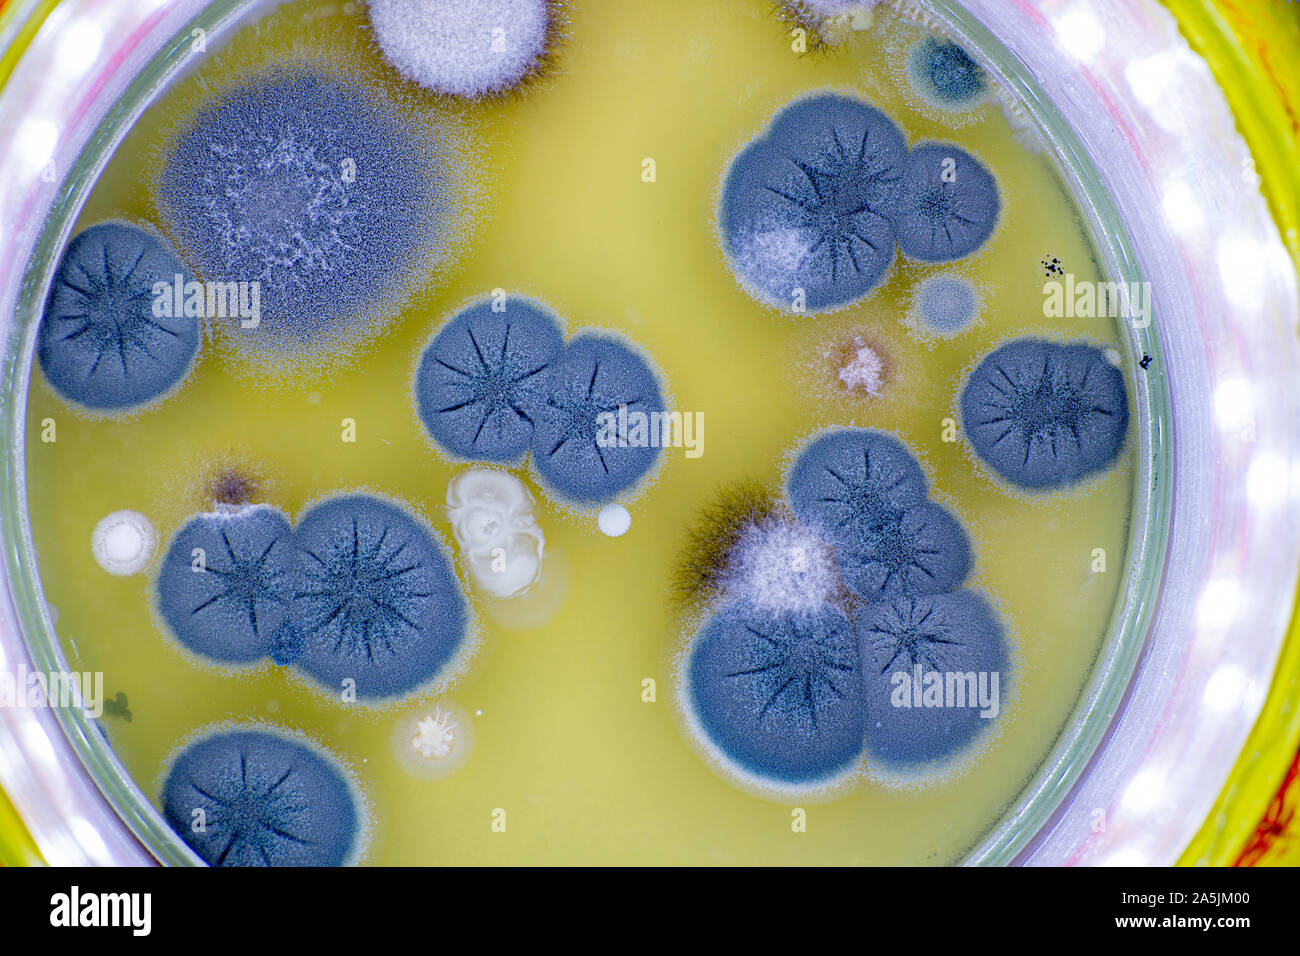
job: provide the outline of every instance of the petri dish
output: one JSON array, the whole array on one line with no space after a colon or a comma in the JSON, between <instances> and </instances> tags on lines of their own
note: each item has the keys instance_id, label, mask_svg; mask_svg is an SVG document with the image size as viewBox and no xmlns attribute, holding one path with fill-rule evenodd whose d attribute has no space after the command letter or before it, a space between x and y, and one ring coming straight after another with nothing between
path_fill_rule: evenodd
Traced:
<instances>
[{"instance_id":1,"label":"petri dish","mask_svg":"<svg viewBox=\"0 0 1300 956\"><path fill-rule=\"evenodd\" d=\"M763 4L689 5L674 19L571 3L546 37L555 57L503 98L429 94L384 57L361 6L199 4L158 14L53 152L44 205L31 204L24 269L13 272L6 524L15 633L34 670L101 674L118 710L93 719L75 707L40 715L54 751L81 768L125 829L121 846L172 863L199 859L159 813L163 779L179 745L224 724L249 722L313 740L346 767L369 819L367 862L1038 862L1166 859L1186 844L1195 821L1168 813L1169 794L1188 786L1207 808L1262 703L1258 678L1275 663L1295 576L1294 500L1272 480L1290 466L1294 438L1273 413L1289 406L1288 277L1256 203L1216 252L1225 277L1250 269L1252 293L1188 280L1194 183L1178 179L1161 137L1191 112L1208 128L1225 117L1176 96L1181 55L1089 48L1108 15L1177 30L1147 3L1104 14L1080 3L1054 13L971 4L803 5L774 22ZM306 66L374 95L447 175L452 242L397 285L388 317L328 356L288 368L216 328L175 395L124 420L85 415L52 390L32 356L47 292L70 237L102 221L152 227L200 274L203 242L166 199L167 158L209 107L272 70ZM919 461L931 497L963 524L974 562L953 586L989 599L1008 639L1007 706L990 732L927 766L881 766L870 742L833 774L791 784L742 765L702 723L690 663L712 616L768 580L740 559L745 545L763 557L790 528L790 468L813 435L865 427L899 436ZM160 567L120 582L93 567L88 528L123 507L147 515L167 543L193 515L260 502L301 523L319 502L360 488L397 502L440 540L471 613L461 661L398 700L342 701L271 660L233 671L187 652L155 607ZM649 478L584 502L527 454L486 500L529 531L510 540L549 573L521 598L484 589L465 544L483 529L449 498L448 484L474 467L426 433L410 397L417 356L460 310L535 299L573 341L589 330L630 344L695 431L696 447L664 447ZM902 251L868 293L809 315L759 286L720 220L731 171L788 109L820 93L883 109L913 151L933 141L991 168L1003 206L996 230L979 250L936 265ZM961 393L980 358L1026 338L1092 346L1121 377L1130 415L1122 451L1098 473L1059 493L1028 493L990 472L959 425ZM1050 315L1049 287L1067 282L1152 290L1143 316ZM1218 732L1191 780L1171 762L1210 699ZM834 553L819 597L856 627L868 599L841 594L851 559ZM927 322L936 282L954 283L978 303L958 321ZM963 52L983 84L978 95L943 101L953 48ZM427 807L469 823L458 840L419 829ZM1259 324L1212 324L1219 295L1263 318ZM416 769L461 742L473 741L449 773ZM1134 131L1129 154L1108 149L1119 109ZM1115 107L1097 76L1123 76L1129 99ZM674 106L694 86L710 92L693 119ZM619 536L602 533L599 509L616 499ZM1292 530L1264 544L1249 534L1260 522ZM788 843L800 813L816 822ZM599 815L600 839L577 837Z\"/></svg>"}]
</instances>

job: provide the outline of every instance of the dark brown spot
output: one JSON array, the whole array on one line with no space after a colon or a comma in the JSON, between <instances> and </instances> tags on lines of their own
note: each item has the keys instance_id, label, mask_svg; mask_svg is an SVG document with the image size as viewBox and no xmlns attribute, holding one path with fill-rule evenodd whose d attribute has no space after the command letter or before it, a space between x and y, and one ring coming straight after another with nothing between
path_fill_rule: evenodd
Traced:
<instances>
[{"instance_id":1,"label":"dark brown spot","mask_svg":"<svg viewBox=\"0 0 1300 956\"><path fill-rule=\"evenodd\" d=\"M208 485L209 495L217 504L240 505L252 503L258 492L258 485L255 477L240 469L230 468L220 472L212 478Z\"/></svg>"},{"instance_id":2,"label":"dark brown spot","mask_svg":"<svg viewBox=\"0 0 1300 956\"><path fill-rule=\"evenodd\" d=\"M737 542L747 528L771 518L778 508L777 496L759 482L748 480L723 487L700 511L694 523L686 532L684 544L674 572L673 589L681 604L685 606L715 594L718 590Z\"/></svg>"}]
</instances>

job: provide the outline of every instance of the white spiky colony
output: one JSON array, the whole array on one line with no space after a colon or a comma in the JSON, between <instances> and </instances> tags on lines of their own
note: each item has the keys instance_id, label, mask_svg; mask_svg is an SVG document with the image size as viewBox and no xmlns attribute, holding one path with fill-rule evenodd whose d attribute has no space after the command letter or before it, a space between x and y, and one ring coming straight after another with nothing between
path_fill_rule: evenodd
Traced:
<instances>
[{"instance_id":1,"label":"white spiky colony","mask_svg":"<svg viewBox=\"0 0 1300 956\"><path fill-rule=\"evenodd\" d=\"M728 598L774 612L804 612L821 608L833 599L840 585L832 556L827 547L817 536L797 522L777 517L753 523L742 531L730 555L722 580L722 586Z\"/></svg>"}]
</instances>

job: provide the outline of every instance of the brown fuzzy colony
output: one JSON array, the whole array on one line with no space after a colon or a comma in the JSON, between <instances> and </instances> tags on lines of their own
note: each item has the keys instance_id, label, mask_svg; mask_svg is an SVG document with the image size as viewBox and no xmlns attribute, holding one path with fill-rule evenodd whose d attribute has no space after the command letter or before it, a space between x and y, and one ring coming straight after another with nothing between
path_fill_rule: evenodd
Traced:
<instances>
[{"instance_id":1,"label":"brown fuzzy colony","mask_svg":"<svg viewBox=\"0 0 1300 956\"><path fill-rule=\"evenodd\" d=\"M208 483L208 494L214 502L224 505L242 505L252 503L258 491L257 481L252 475L235 468L227 468L217 473Z\"/></svg>"},{"instance_id":2,"label":"brown fuzzy colony","mask_svg":"<svg viewBox=\"0 0 1300 956\"><path fill-rule=\"evenodd\" d=\"M728 567L728 561L739 539L747 528L773 518L779 507L777 495L758 482L747 480L723 487L701 510L696 520L686 534L686 541L673 576L673 589L681 605L686 606L716 594L720 589Z\"/></svg>"},{"instance_id":3,"label":"brown fuzzy colony","mask_svg":"<svg viewBox=\"0 0 1300 956\"><path fill-rule=\"evenodd\" d=\"M772 17L784 26L786 30L792 32L797 29L804 32L804 51L799 51L806 55L817 55L832 52L842 38L833 29L833 21L815 12L798 0L778 0L772 7Z\"/></svg>"}]
</instances>

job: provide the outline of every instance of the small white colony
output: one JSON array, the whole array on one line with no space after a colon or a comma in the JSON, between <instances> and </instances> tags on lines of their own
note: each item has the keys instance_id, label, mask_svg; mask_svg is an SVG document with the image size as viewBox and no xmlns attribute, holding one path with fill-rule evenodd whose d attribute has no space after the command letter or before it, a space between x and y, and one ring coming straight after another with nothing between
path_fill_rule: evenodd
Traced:
<instances>
[{"instance_id":1,"label":"small white colony","mask_svg":"<svg viewBox=\"0 0 1300 956\"><path fill-rule=\"evenodd\" d=\"M121 510L109 514L98 523L92 534L92 551L96 560L102 568L112 574L126 576L138 573L147 566L152 557L157 544L157 535L150 521L143 515L135 511Z\"/></svg>"},{"instance_id":2,"label":"small white colony","mask_svg":"<svg viewBox=\"0 0 1300 956\"><path fill-rule=\"evenodd\" d=\"M550 35L550 4L545 0L369 0L369 16L381 52L396 70L412 82L441 93L471 98L508 91L540 66Z\"/></svg>"},{"instance_id":3,"label":"small white colony","mask_svg":"<svg viewBox=\"0 0 1300 956\"><path fill-rule=\"evenodd\" d=\"M413 748L421 759L430 760L445 760L456 747L456 721L450 713L435 709L435 712L419 719L416 723L411 742Z\"/></svg>"},{"instance_id":4,"label":"small white colony","mask_svg":"<svg viewBox=\"0 0 1300 956\"><path fill-rule=\"evenodd\" d=\"M417 710L398 723L394 743L400 761L412 775L426 779L437 779L447 776L465 764L473 748L474 730L471 717L459 705L443 700L430 708Z\"/></svg>"},{"instance_id":5,"label":"small white colony","mask_svg":"<svg viewBox=\"0 0 1300 956\"><path fill-rule=\"evenodd\" d=\"M630 529L631 521L630 513L624 506L617 504L610 504L603 507L597 517L598 529L605 535L609 537L620 537Z\"/></svg>"}]
</instances>

